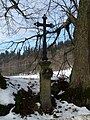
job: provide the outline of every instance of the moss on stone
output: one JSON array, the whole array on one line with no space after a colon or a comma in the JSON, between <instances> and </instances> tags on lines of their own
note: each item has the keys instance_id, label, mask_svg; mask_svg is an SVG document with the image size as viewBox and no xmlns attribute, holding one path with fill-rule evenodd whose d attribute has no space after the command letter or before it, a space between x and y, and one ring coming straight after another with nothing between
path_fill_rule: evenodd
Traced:
<instances>
[{"instance_id":1,"label":"moss on stone","mask_svg":"<svg viewBox=\"0 0 90 120\"><path fill-rule=\"evenodd\" d=\"M44 70L43 68L42 74L45 79L50 79L52 77L53 73L52 69L50 68L45 68Z\"/></svg>"}]
</instances>

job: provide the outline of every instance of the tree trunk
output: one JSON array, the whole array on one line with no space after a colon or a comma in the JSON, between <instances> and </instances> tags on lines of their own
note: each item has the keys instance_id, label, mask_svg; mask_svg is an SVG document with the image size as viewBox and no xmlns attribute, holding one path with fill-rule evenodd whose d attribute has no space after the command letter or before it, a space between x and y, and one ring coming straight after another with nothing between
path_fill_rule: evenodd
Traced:
<instances>
[{"instance_id":1,"label":"tree trunk","mask_svg":"<svg viewBox=\"0 0 90 120\"><path fill-rule=\"evenodd\" d=\"M73 101L75 101L76 98L77 103L82 105L87 105L90 109L90 1L88 0L80 0L79 12L77 20L77 22L75 30L75 52L74 56L75 60L74 59L74 64L72 72L71 81L72 79L70 90L71 88L73 92L72 93L70 99Z\"/></svg>"}]
</instances>

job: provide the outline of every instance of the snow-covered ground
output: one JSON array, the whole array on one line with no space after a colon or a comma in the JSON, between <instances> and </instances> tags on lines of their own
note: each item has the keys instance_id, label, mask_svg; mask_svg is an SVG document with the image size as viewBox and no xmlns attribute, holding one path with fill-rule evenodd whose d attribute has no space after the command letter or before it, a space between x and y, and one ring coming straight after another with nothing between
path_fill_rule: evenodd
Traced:
<instances>
[{"instance_id":1,"label":"snow-covered ground","mask_svg":"<svg viewBox=\"0 0 90 120\"><path fill-rule=\"evenodd\" d=\"M0 116L0 120L90 120L90 111L85 107L80 107L76 106L72 103L67 103L66 101L62 101L56 100L56 104L57 104L56 108L53 110L53 114L52 115L46 114L40 115L37 111L33 114L29 116L22 118L21 117L19 114L15 114L14 112L12 112L13 107L10 111L8 115L4 116ZM13 104L15 103L13 93L18 93L16 92L22 88L27 91L29 86L36 94L38 93L40 89L39 80L39 73L35 74L26 75L12 76L6 76L11 79L7 79L8 86L7 89L3 90L4 89L0 89L0 104L5 105L9 105L7 104L13 103ZM61 71L59 75L60 77L60 75L64 75L69 76L71 72L71 69L69 69L67 70ZM57 79L57 75L59 73L56 71L55 70L52 78L52 80Z\"/></svg>"}]
</instances>

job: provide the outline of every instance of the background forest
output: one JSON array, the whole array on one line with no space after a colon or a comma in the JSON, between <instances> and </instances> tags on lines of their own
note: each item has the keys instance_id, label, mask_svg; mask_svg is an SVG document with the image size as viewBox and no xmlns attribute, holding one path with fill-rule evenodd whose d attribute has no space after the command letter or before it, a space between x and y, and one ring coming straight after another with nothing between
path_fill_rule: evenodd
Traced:
<instances>
[{"instance_id":1,"label":"background forest","mask_svg":"<svg viewBox=\"0 0 90 120\"><path fill-rule=\"evenodd\" d=\"M40 49L38 49L28 47L24 47L22 55L20 51L20 49L16 54L14 51L8 52L6 49L5 53L1 53L0 56L0 69L3 75L15 75L21 73L29 73L31 71L37 72L39 70L39 66L38 63L40 59L41 55L41 53L42 49L38 50ZM49 61L50 59L52 63L51 66L53 70L66 69L64 68L72 67L73 63L73 51L71 41L68 40L64 42L62 41L48 49L48 53ZM37 56L38 54L39 56L39 57Z\"/></svg>"}]
</instances>

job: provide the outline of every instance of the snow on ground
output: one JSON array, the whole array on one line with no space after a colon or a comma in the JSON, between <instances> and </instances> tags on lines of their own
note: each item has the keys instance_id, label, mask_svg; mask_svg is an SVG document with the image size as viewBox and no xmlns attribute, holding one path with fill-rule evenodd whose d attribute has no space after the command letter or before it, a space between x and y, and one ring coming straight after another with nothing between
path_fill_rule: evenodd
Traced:
<instances>
[{"instance_id":1,"label":"snow on ground","mask_svg":"<svg viewBox=\"0 0 90 120\"><path fill-rule=\"evenodd\" d=\"M69 77L71 73L71 69L72 70L70 67L69 69L60 71L60 72L57 71L53 71L53 77L52 75L51 80L58 80L58 77L65 75L67 77ZM28 74L30 75L26 74L22 74L22 73L18 76L11 76L14 78L19 78L30 79L34 80L32 79L39 79L40 78L39 73L35 74Z\"/></svg>"},{"instance_id":2,"label":"snow on ground","mask_svg":"<svg viewBox=\"0 0 90 120\"><path fill-rule=\"evenodd\" d=\"M69 69L63 70L59 71L61 72L55 71L53 72L53 76L57 76L58 74L58 77L64 75L68 77L70 76L71 72L72 69L70 67Z\"/></svg>"},{"instance_id":3,"label":"snow on ground","mask_svg":"<svg viewBox=\"0 0 90 120\"><path fill-rule=\"evenodd\" d=\"M52 115L46 114L41 115L37 112L36 112L33 114L29 116L22 118L21 117L19 114L15 114L14 112L12 112L13 107L10 111L8 115L4 116L0 116L0 120L90 120L90 111L85 107L78 107L76 106L72 103L67 103L66 101L62 101L56 100L56 104L57 104L56 108L53 110L53 114ZM26 90L27 91L29 86L36 94L38 93L40 89L39 80L39 74L32 74L34 75L30 74L32 75L25 75L13 76L9 76L7 77L11 79L7 79L8 86L7 89L4 90L0 89L0 104L4 105L8 105L9 103L13 103L13 104L15 103L13 93L18 93L16 92L22 88ZM64 76L64 74L69 77L70 73L71 73L71 69L69 69L67 70L61 71L59 74L59 76L63 74ZM56 77L58 73L59 72L55 71L54 72L52 79L53 80L58 78Z\"/></svg>"},{"instance_id":4,"label":"snow on ground","mask_svg":"<svg viewBox=\"0 0 90 120\"><path fill-rule=\"evenodd\" d=\"M18 78L29 79L33 79L31 80L35 79L33 80L38 79L39 79L39 73L35 74L19 74L19 77L18 75L16 76L11 76L14 78Z\"/></svg>"}]
</instances>

